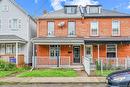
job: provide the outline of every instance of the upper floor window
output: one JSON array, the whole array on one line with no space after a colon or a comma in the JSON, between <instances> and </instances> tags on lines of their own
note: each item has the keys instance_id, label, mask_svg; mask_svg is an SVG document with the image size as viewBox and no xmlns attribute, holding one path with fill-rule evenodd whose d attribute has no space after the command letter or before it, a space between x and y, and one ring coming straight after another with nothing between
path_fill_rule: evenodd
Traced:
<instances>
[{"instance_id":1,"label":"upper floor window","mask_svg":"<svg viewBox=\"0 0 130 87\"><path fill-rule=\"evenodd\" d=\"M99 7L89 7L89 13L99 13Z\"/></svg>"},{"instance_id":2,"label":"upper floor window","mask_svg":"<svg viewBox=\"0 0 130 87\"><path fill-rule=\"evenodd\" d=\"M117 45L112 44L108 44L107 47L107 58L116 58L117 56L116 57L117 51Z\"/></svg>"},{"instance_id":3,"label":"upper floor window","mask_svg":"<svg viewBox=\"0 0 130 87\"><path fill-rule=\"evenodd\" d=\"M3 5L2 10L2 12L8 12L9 8L7 5Z\"/></svg>"},{"instance_id":4,"label":"upper floor window","mask_svg":"<svg viewBox=\"0 0 130 87\"><path fill-rule=\"evenodd\" d=\"M12 30L17 30L21 28L21 19L19 19L13 18L15 19L10 19L9 22L9 28Z\"/></svg>"},{"instance_id":5,"label":"upper floor window","mask_svg":"<svg viewBox=\"0 0 130 87\"><path fill-rule=\"evenodd\" d=\"M68 22L68 35L71 36L75 36L76 34L76 26L75 22Z\"/></svg>"},{"instance_id":6,"label":"upper floor window","mask_svg":"<svg viewBox=\"0 0 130 87\"><path fill-rule=\"evenodd\" d=\"M48 22L48 36L54 36L54 22Z\"/></svg>"},{"instance_id":7,"label":"upper floor window","mask_svg":"<svg viewBox=\"0 0 130 87\"><path fill-rule=\"evenodd\" d=\"M75 14L77 11L77 7L65 7L65 13L70 14Z\"/></svg>"},{"instance_id":8,"label":"upper floor window","mask_svg":"<svg viewBox=\"0 0 130 87\"><path fill-rule=\"evenodd\" d=\"M120 34L120 21L115 20L113 21L112 22L112 36L119 36Z\"/></svg>"},{"instance_id":9,"label":"upper floor window","mask_svg":"<svg viewBox=\"0 0 130 87\"><path fill-rule=\"evenodd\" d=\"M97 21L93 21L92 23L91 21L91 31L90 29L91 36L98 36L98 22Z\"/></svg>"}]
</instances>

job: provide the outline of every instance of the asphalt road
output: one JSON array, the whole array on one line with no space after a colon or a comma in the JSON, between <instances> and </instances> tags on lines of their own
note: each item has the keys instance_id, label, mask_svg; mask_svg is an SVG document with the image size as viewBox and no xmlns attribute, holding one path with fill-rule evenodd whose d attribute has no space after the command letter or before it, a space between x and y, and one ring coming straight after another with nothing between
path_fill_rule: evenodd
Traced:
<instances>
[{"instance_id":1,"label":"asphalt road","mask_svg":"<svg viewBox=\"0 0 130 87\"><path fill-rule=\"evenodd\" d=\"M18 85L0 85L0 87L106 87L106 85L104 84L23 84L25 85L21 84L16 84Z\"/></svg>"}]
</instances>

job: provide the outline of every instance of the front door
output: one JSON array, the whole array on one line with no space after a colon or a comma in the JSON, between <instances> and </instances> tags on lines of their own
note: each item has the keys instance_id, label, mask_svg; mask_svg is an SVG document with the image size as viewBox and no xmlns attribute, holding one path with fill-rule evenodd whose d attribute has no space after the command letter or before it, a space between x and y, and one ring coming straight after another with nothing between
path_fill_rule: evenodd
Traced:
<instances>
[{"instance_id":1,"label":"front door","mask_svg":"<svg viewBox=\"0 0 130 87\"><path fill-rule=\"evenodd\" d=\"M86 52L85 53L87 58L90 58L92 64L93 61L92 58L92 46L91 45L89 46L90 45L86 46Z\"/></svg>"},{"instance_id":2,"label":"front door","mask_svg":"<svg viewBox=\"0 0 130 87\"><path fill-rule=\"evenodd\" d=\"M73 60L74 58L73 63L80 63L80 46L74 46L73 49L73 58L74 56Z\"/></svg>"}]
</instances>

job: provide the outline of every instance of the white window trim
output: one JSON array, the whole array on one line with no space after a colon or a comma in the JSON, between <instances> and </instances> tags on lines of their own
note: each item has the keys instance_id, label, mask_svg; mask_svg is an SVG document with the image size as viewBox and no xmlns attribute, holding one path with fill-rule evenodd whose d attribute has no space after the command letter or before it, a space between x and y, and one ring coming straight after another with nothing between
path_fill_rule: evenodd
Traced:
<instances>
[{"instance_id":1,"label":"white window trim","mask_svg":"<svg viewBox=\"0 0 130 87\"><path fill-rule=\"evenodd\" d=\"M49 59L58 59L56 58L52 58L50 53L51 47L53 45L49 45ZM59 46L59 59L60 61L61 51L61 46Z\"/></svg>"},{"instance_id":2,"label":"white window trim","mask_svg":"<svg viewBox=\"0 0 130 87\"><path fill-rule=\"evenodd\" d=\"M55 35L55 22L53 21L48 21L47 24L47 37L54 37ZM53 22L54 24L54 28L53 35L49 35L49 29L48 24L49 22Z\"/></svg>"},{"instance_id":3,"label":"white window trim","mask_svg":"<svg viewBox=\"0 0 130 87\"><path fill-rule=\"evenodd\" d=\"M116 59L118 57L118 53L117 55L118 51L117 45L118 46L117 44L107 44L106 47L106 58L108 59L112 59L107 57L108 50L107 49L108 45L115 45L116 48L116 52L115 50L116 54L116 58L115 56Z\"/></svg>"},{"instance_id":4,"label":"white window trim","mask_svg":"<svg viewBox=\"0 0 130 87\"><path fill-rule=\"evenodd\" d=\"M74 21L68 21L68 37L76 37L76 22ZM75 34L74 35L70 35L69 32L70 34L69 29L69 22L74 22L75 24Z\"/></svg>"},{"instance_id":5,"label":"white window trim","mask_svg":"<svg viewBox=\"0 0 130 87\"><path fill-rule=\"evenodd\" d=\"M118 20L112 20L112 36L116 36L120 36L120 34L121 22ZM118 21L119 23L119 33L116 35L113 33L113 21Z\"/></svg>"},{"instance_id":6,"label":"white window trim","mask_svg":"<svg viewBox=\"0 0 130 87\"><path fill-rule=\"evenodd\" d=\"M22 19L20 18L9 18L8 22L8 28L12 30L10 31L19 31L17 30L22 29L22 23ZM17 19L18 21L17 26L18 28L11 28L9 27L10 25L10 19L12 21L13 19ZM19 19L21 22L20 24L19 24ZM21 27L19 28L19 25L20 25ZM12 25L12 24L11 22L11 27Z\"/></svg>"},{"instance_id":7,"label":"white window trim","mask_svg":"<svg viewBox=\"0 0 130 87\"><path fill-rule=\"evenodd\" d=\"M91 21L90 26L90 36L99 36L99 22L97 21ZM98 26L97 31L97 35L93 35L92 32L92 24L91 23L93 22L97 22Z\"/></svg>"}]
</instances>

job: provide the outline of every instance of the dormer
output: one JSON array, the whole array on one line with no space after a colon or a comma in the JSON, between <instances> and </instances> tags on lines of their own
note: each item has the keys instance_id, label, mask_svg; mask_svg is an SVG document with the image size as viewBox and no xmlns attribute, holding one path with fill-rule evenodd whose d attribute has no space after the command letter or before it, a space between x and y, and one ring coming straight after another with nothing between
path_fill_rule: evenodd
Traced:
<instances>
[{"instance_id":1,"label":"dormer","mask_svg":"<svg viewBox=\"0 0 130 87\"><path fill-rule=\"evenodd\" d=\"M77 12L77 5L66 5L65 4L64 9L65 14L76 14Z\"/></svg>"},{"instance_id":2,"label":"dormer","mask_svg":"<svg viewBox=\"0 0 130 87\"><path fill-rule=\"evenodd\" d=\"M89 14L100 14L102 10L102 6L100 5L87 5L86 8L86 13Z\"/></svg>"}]
</instances>

